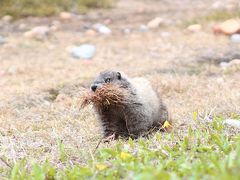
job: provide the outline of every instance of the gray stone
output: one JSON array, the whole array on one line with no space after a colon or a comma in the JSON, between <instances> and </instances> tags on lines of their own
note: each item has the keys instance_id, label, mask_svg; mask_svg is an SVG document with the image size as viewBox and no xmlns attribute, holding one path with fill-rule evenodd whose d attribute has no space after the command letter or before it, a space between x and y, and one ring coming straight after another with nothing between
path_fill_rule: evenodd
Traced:
<instances>
[{"instance_id":1,"label":"gray stone","mask_svg":"<svg viewBox=\"0 0 240 180\"><path fill-rule=\"evenodd\" d=\"M145 25L140 25L139 30L141 32L146 32L150 29Z\"/></svg>"},{"instance_id":2,"label":"gray stone","mask_svg":"<svg viewBox=\"0 0 240 180\"><path fill-rule=\"evenodd\" d=\"M94 27L94 29L96 29L99 33L107 35L111 34L111 29L106 26L102 24L96 24L92 27Z\"/></svg>"},{"instance_id":3,"label":"gray stone","mask_svg":"<svg viewBox=\"0 0 240 180\"><path fill-rule=\"evenodd\" d=\"M7 43L6 42L6 39L2 36L0 34L0 45L3 44Z\"/></svg>"},{"instance_id":4,"label":"gray stone","mask_svg":"<svg viewBox=\"0 0 240 180\"><path fill-rule=\"evenodd\" d=\"M70 49L70 52L73 57L79 59L90 59L94 56L96 51L96 47L94 45L88 44L84 44L80 46L75 46Z\"/></svg>"},{"instance_id":5,"label":"gray stone","mask_svg":"<svg viewBox=\"0 0 240 180\"><path fill-rule=\"evenodd\" d=\"M231 41L235 43L240 43L240 34L233 34L230 38Z\"/></svg>"}]
</instances>

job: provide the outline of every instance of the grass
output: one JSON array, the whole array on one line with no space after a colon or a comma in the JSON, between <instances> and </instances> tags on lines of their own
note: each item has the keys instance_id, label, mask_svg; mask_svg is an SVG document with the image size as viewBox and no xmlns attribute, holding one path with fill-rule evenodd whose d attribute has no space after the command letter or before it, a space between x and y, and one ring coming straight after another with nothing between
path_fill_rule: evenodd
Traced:
<instances>
[{"instance_id":1,"label":"grass","mask_svg":"<svg viewBox=\"0 0 240 180\"><path fill-rule=\"evenodd\" d=\"M216 10L208 13L208 14L201 16L196 17L189 21L183 23L183 26L186 27L192 24L206 24L210 22L221 22L225 20L227 20L233 18L240 18L240 10L238 9L236 9L231 11L223 10Z\"/></svg>"},{"instance_id":2,"label":"grass","mask_svg":"<svg viewBox=\"0 0 240 180\"><path fill-rule=\"evenodd\" d=\"M88 8L107 8L112 6L115 0L64 0L1 0L0 3L0 17L6 15L10 15L14 17L14 18L18 18L30 16L49 16L57 14L62 11L64 11L85 12Z\"/></svg>"},{"instance_id":3,"label":"grass","mask_svg":"<svg viewBox=\"0 0 240 180\"><path fill-rule=\"evenodd\" d=\"M237 131L224 127L223 123L223 118L219 117L213 118L212 122L205 122L194 111L193 116L193 125L183 128L177 128L171 133L167 134L158 133L147 139L141 139L134 141L130 139L127 141L117 141L113 148L99 148L89 161L83 164L70 164L64 151L64 147L60 142L59 147L60 154L59 159L64 164L63 168L59 168L53 165L47 160L41 164L33 162L29 164L30 161L24 158L8 169L7 176L11 179L100 179L164 179L239 179L240 157L240 137Z\"/></svg>"}]
</instances>

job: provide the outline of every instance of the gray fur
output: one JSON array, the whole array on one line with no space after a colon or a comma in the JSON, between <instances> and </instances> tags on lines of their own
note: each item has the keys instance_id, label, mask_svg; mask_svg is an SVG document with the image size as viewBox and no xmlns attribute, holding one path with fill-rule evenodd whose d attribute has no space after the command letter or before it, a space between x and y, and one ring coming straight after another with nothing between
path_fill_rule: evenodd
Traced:
<instances>
[{"instance_id":1,"label":"gray fur","mask_svg":"<svg viewBox=\"0 0 240 180\"><path fill-rule=\"evenodd\" d=\"M160 129L161 125L168 119L168 115L167 108L163 104L161 99L153 89L150 83L147 79L143 78L137 78L129 79L125 74L117 72L111 71L105 71L100 73L93 83L91 87L100 88L103 84L108 83L119 85L120 87L128 90L130 95L126 100L128 103L123 106L125 107L113 105L109 107L100 107L102 108L94 107L102 124L103 129L105 138L114 134L115 134L115 138L122 137L129 137L136 138L146 134L153 129Z\"/></svg>"}]
</instances>

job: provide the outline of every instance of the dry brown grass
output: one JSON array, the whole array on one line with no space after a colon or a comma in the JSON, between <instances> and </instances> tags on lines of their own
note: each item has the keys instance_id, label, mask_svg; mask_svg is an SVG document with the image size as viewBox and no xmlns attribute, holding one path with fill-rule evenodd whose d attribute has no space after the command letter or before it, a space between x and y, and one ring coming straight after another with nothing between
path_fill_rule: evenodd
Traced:
<instances>
[{"instance_id":1,"label":"dry brown grass","mask_svg":"<svg viewBox=\"0 0 240 180\"><path fill-rule=\"evenodd\" d=\"M127 90L116 85L106 84L99 88L94 92L86 92L86 93L82 98L81 107L83 108L87 106L92 104L93 105L97 108L112 106L113 105L118 106L122 106L127 103L130 103L126 100L130 99L128 97L130 96L129 92Z\"/></svg>"}]
</instances>

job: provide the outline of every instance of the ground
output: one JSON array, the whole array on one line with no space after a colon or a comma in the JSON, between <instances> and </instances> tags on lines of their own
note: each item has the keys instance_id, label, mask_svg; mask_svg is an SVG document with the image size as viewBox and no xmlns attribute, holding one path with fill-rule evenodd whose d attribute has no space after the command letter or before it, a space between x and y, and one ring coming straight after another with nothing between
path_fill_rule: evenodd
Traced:
<instances>
[{"instance_id":1,"label":"ground","mask_svg":"<svg viewBox=\"0 0 240 180\"><path fill-rule=\"evenodd\" d=\"M79 109L82 88L88 88L96 75L102 70L111 69L123 71L131 77L144 76L157 86L162 97L169 110L175 129L175 133L179 131L184 132L193 122L193 114L196 113L203 122L217 116L228 118L239 116L240 98L240 69L221 69L216 58L223 54L235 51L239 48L239 44L231 43L228 36L222 35L216 36L212 31L212 25L219 23L218 19L202 20L208 15L219 10L213 8L214 0L193 1L189 0L179 1L152 1L120 0L114 8L106 10L95 10L78 16L70 21L60 21L59 17L39 18L29 18L17 20L8 24L0 24L0 35L6 36L7 41L4 45L0 45L0 133L0 140L1 144L0 155L6 159L1 164L7 167L6 163L13 164L24 157L39 162L43 162L47 159L57 167L63 167L64 163L60 160L61 154L58 146L64 145L70 165L79 164L83 165L92 157L101 136L101 129L91 108ZM47 39L40 41L24 37L23 33L27 30L39 25L49 25L56 20L61 22L60 29L50 35ZM73 45L80 45L87 42L96 46L96 54L92 60L73 59L66 49ZM87 27L95 23L103 23L113 30L111 35L91 34L86 33ZM146 24L155 17L163 17L163 23L159 28L142 32L138 29L141 25ZM192 22L198 21L201 17L202 29L198 32L190 32L185 28ZM222 1L224 12L233 9L237 6L236 1ZM98 148L113 147L116 142L102 143ZM25 29L19 29L20 24L25 24ZM130 33L123 33L126 28L130 29Z\"/></svg>"}]
</instances>

